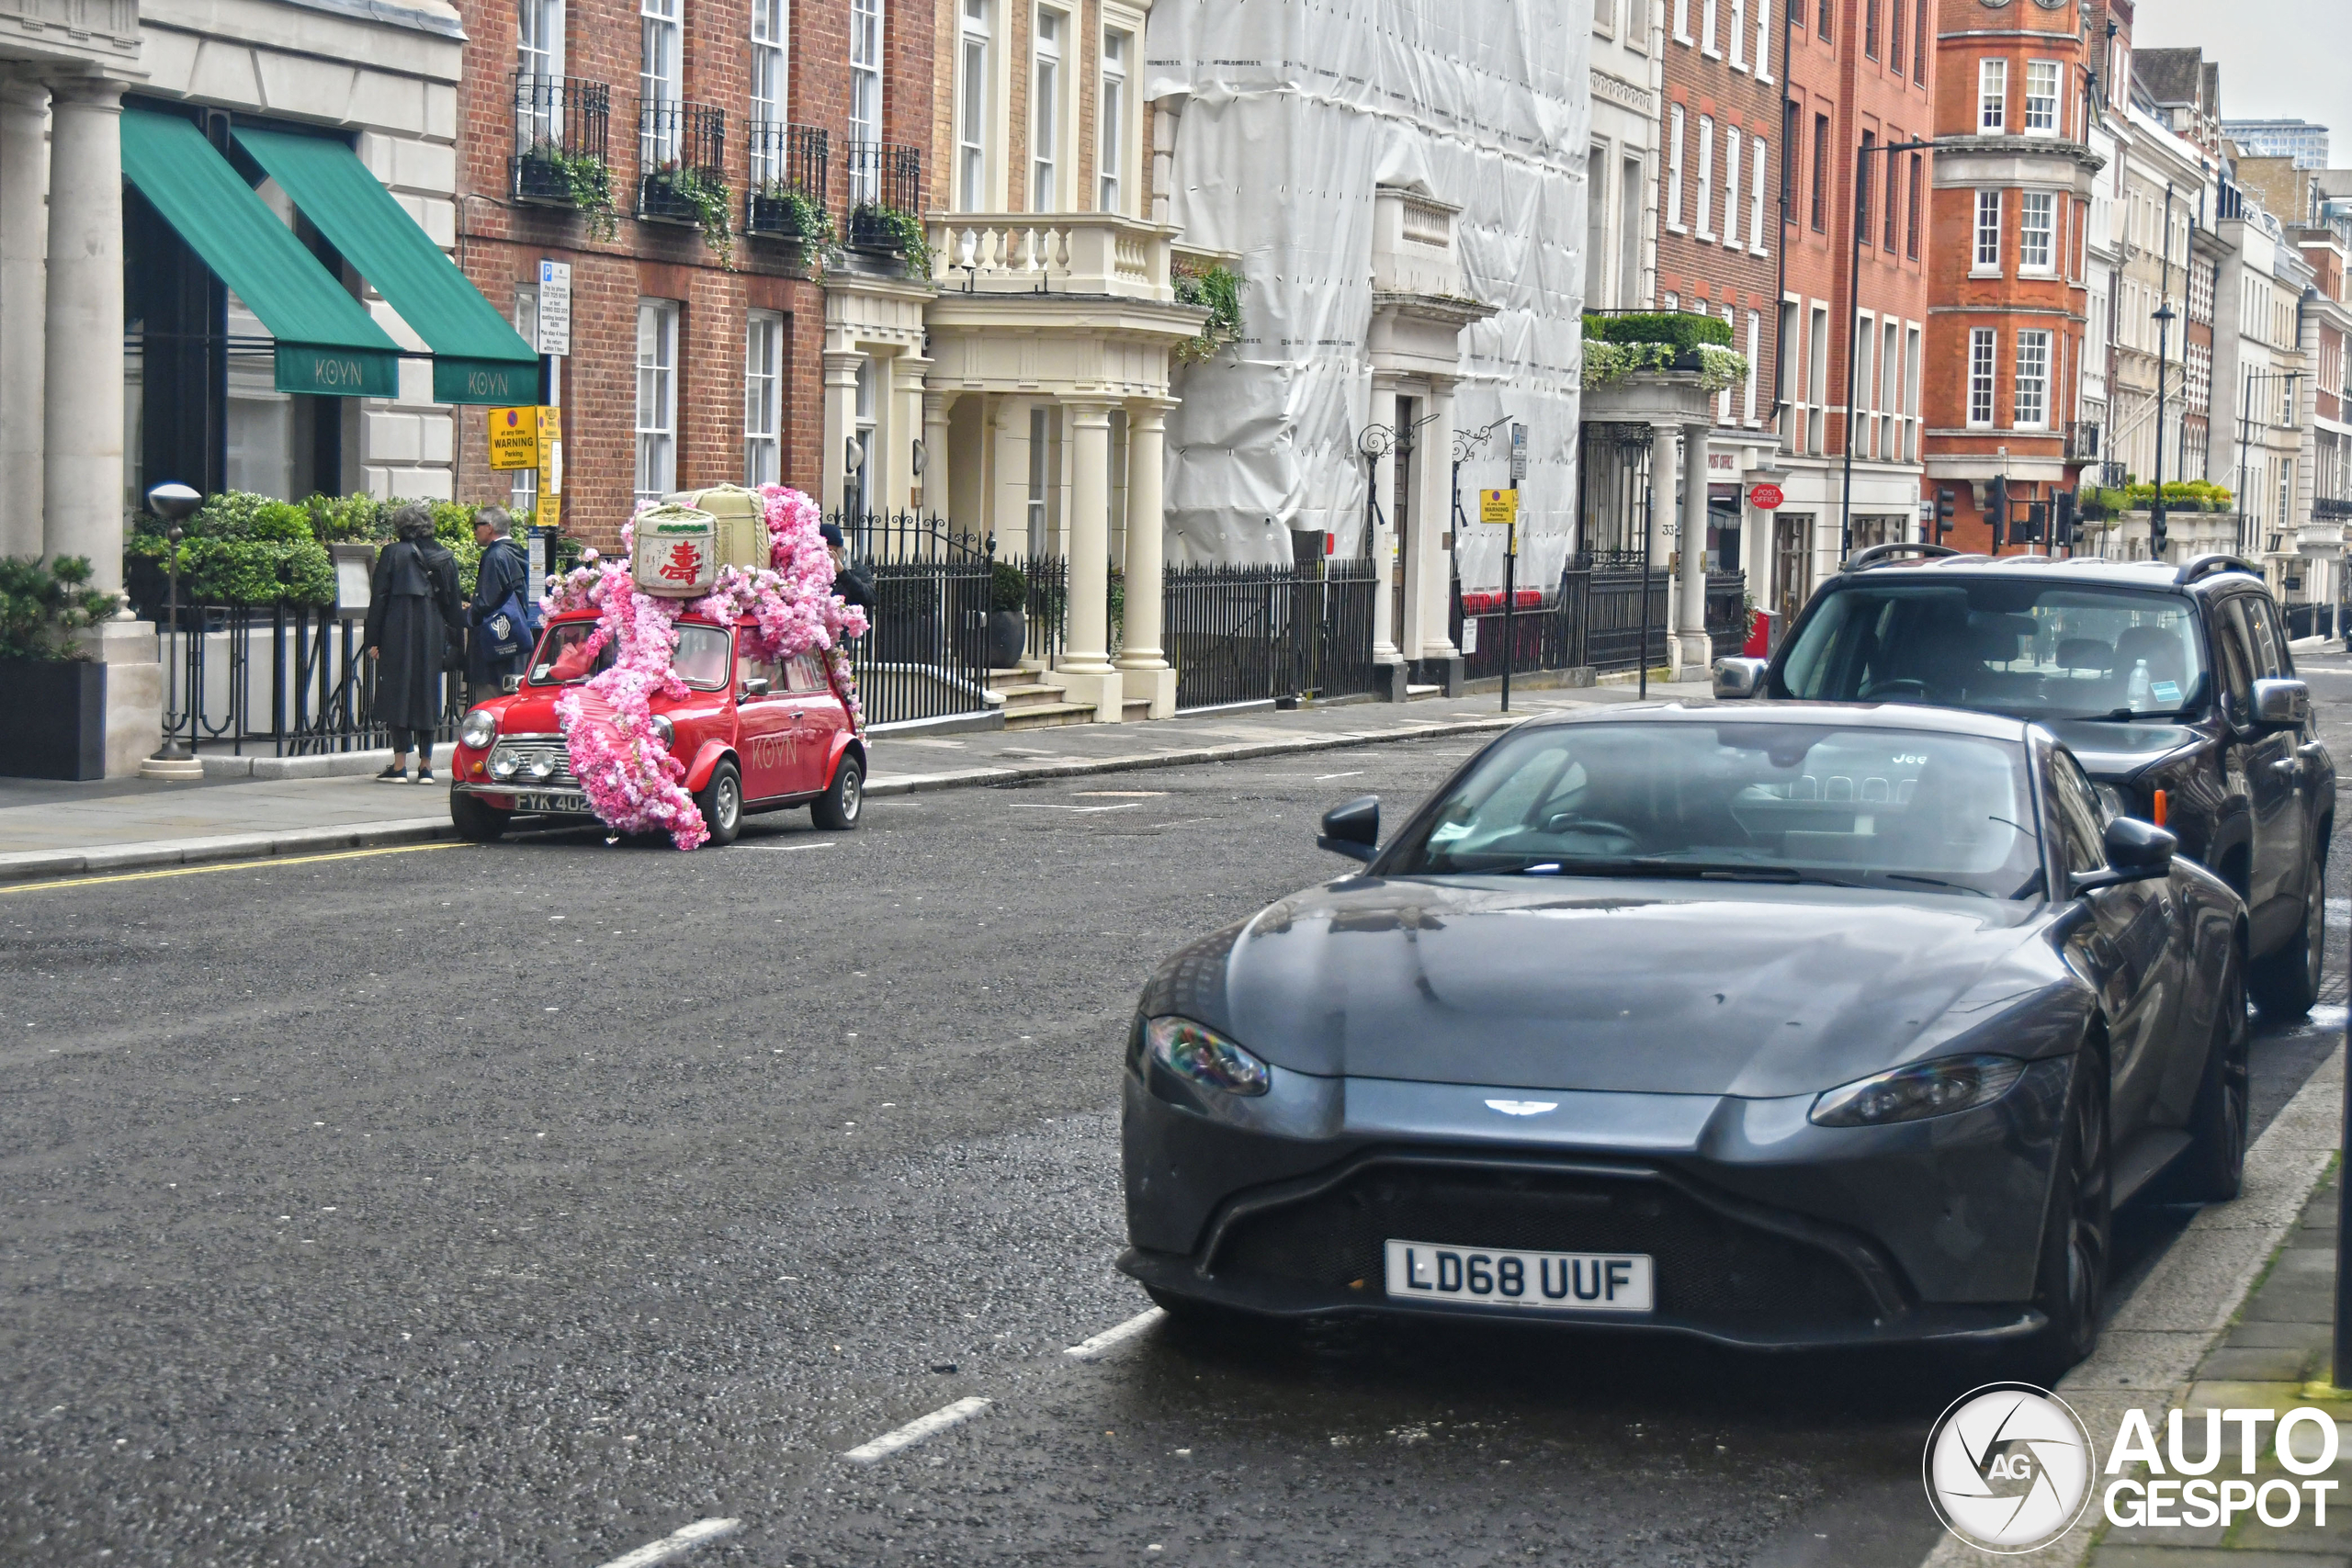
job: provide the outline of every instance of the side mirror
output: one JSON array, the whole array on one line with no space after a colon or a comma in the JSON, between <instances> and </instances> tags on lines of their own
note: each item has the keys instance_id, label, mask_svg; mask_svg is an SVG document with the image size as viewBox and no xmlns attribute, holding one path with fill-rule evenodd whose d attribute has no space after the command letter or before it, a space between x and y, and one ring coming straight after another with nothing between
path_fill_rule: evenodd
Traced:
<instances>
[{"instance_id":1,"label":"side mirror","mask_svg":"<svg viewBox=\"0 0 2352 1568\"><path fill-rule=\"evenodd\" d=\"M1717 700L1738 700L1755 698L1762 688L1770 660L1749 658L1737 657L1723 659L1715 665L1713 675L1713 694Z\"/></svg>"},{"instance_id":2,"label":"side mirror","mask_svg":"<svg viewBox=\"0 0 2352 1568\"><path fill-rule=\"evenodd\" d=\"M771 681L766 677L748 677L743 681L741 695L745 699L767 696L771 690Z\"/></svg>"},{"instance_id":3,"label":"side mirror","mask_svg":"<svg viewBox=\"0 0 2352 1568\"><path fill-rule=\"evenodd\" d=\"M2309 722L2311 707L2309 686L2301 679L2261 679L2253 683L2251 707L2253 724L2261 728L2300 728Z\"/></svg>"},{"instance_id":4,"label":"side mirror","mask_svg":"<svg viewBox=\"0 0 2352 1568\"><path fill-rule=\"evenodd\" d=\"M1332 809L1322 816L1317 847L1369 863L1375 856L1379 831L1379 796L1368 794Z\"/></svg>"},{"instance_id":5,"label":"side mirror","mask_svg":"<svg viewBox=\"0 0 2352 1568\"><path fill-rule=\"evenodd\" d=\"M518 673L507 673L502 677L502 691L510 694L519 692L523 677Z\"/></svg>"},{"instance_id":6,"label":"side mirror","mask_svg":"<svg viewBox=\"0 0 2352 1568\"><path fill-rule=\"evenodd\" d=\"M2117 818L2110 821L2104 832L2102 848L2109 865L2102 871L2075 874L2070 879L2074 894L2162 877L2168 874L2178 844L2175 834L2135 818Z\"/></svg>"}]
</instances>

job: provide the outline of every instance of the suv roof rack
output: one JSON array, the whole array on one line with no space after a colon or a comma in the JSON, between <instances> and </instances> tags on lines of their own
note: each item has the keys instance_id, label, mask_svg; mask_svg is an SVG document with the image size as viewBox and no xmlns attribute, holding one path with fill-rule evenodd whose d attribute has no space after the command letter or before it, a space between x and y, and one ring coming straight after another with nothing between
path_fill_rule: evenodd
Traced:
<instances>
[{"instance_id":1,"label":"suv roof rack","mask_svg":"<svg viewBox=\"0 0 2352 1568\"><path fill-rule=\"evenodd\" d=\"M1951 547L1933 544L1895 542L1871 546L1852 556L1840 570L1848 573L1869 570L1903 556L1913 555L1925 558L1955 558L1962 553Z\"/></svg>"},{"instance_id":2,"label":"suv roof rack","mask_svg":"<svg viewBox=\"0 0 2352 1568\"><path fill-rule=\"evenodd\" d=\"M2209 553L2199 556L2180 568L2174 580L2176 586L2187 586L2207 576L2230 571L2246 572L2258 578L2263 575L2259 569L2240 558L2222 553Z\"/></svg>"}]
</instances>

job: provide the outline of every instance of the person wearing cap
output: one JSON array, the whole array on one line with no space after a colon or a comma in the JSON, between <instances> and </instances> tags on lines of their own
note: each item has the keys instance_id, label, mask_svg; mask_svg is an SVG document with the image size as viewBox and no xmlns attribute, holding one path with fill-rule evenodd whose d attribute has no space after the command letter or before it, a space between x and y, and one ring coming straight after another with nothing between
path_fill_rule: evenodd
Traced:
<instances>
[{"instance_id":1,"label":"person wearing cap","mask_svg":"<svg viewBox=\"0 0 2352 1568\"><path fill-rule=\"evenodd\" d=\"M532 640L530 573L527 553L512 536L512 518L505 509L493 505L478 509L473 518L475 540L483 548L478 567L476 590L467 608L467 624L471 629L467 673L474 701L500 694L505 676L520 672L527 660Z\"/></svg>"},{"instance_id":2,"label":"person wearing cap","mask_svg":"<svg viewBox=\"0 0 2352 1568\"><path fill-rule=\"evenodd\" d=\"M822 524L820 530L835 569L831 591L847 604L871 611L874 598L870 578L851 567L842 530L834 524Z\"/></svg>"}]
</instances>

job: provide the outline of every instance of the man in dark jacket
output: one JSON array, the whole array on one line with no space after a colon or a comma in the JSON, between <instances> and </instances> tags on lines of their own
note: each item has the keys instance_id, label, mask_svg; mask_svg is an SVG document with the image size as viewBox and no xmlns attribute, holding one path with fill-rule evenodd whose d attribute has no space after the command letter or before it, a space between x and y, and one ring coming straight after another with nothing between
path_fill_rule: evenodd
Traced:
<instances>
[{"instance_id":1,"label":"man in dark jacket","mask_svg":"<svg viewBox=\"0 0 2352 1568\"><path fill-rule=\"evenodd\" d=\"M831 524L821 524L820 535L827 546L835 570L831 592L849 604L867 610L870 616L874 601L870 577L858 571L850 563L842 533L839 526Z\"/></svg>"},{"instance_id":2,"label":"man in dark jacket","mask_svg":"<svg viewBox=\"0 0 2352 1568\"><path fill-rule=\"evenodd\" d=\"M444 660L447 626L458 614L458 576L455 557L435 541L431 512L421 503L409 503L394 513L395 542L378 554L363 641L376 675L371 707L374 720L389 728L392 753L390 763L377 776L380 782L406 783L406 760L413 742L419 754L418 784L432 784L434 734L442 716Z\"/></svg>"},{"instance_id":3,"label":"man in dark jacket","mask_svg":"<svg viewBox=\"0 0 2352 1568\"><path fill-rule=\"evenodd\" d=\"M526 553L511 536L512 521L505 509L490 505L475 513L474 536L481 549L474 594L467 608L467 623L472 629L469 651L469 681L475 701L501 692L505 676L521 672L530 653L530 634L525 623L535 594Z\"/></svg>"}]
</instances>

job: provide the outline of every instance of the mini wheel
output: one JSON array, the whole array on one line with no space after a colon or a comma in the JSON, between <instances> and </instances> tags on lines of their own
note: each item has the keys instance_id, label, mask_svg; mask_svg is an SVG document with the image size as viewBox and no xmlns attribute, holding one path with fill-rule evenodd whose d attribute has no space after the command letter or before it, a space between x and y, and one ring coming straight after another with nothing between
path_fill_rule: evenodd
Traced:
<instances>
[{"instance_id":1,"label":"mini wheel","mask_svg":"<svg viewBox=\"0 0 2352 1568\"><path fill-rule=\"evenodd\" d=\"M459 837L469 841L485 843L500 840L511 819L512 812L491 806L470 794L453 788L450 796L450 812L453 823Z\"/></svg>"},{"instance_id":2,"label":"mini wheel","mask_svg":"<svg viewBox=\"0 0 2352 1568\"><path fill-rule=\"evenodd\" d=\"M812 818L818 827L832 830L855 829L861 817L865 772L862 761L854 750L844 754L824 793L811 803Z\"/></svg>"},{"instance_id":3,"label":"mini wheel","mask_svg":"<svg viewBox=\"0 0 2352 1568\"><path fill-rule=\"evenodd\" d=\"M742 795L740 773L734 761L725 760L717 765L704 789L694 797L708 833L708 845L722 848L734 842L740 832L742 816Z\"/></svg>"}]
</instances>

